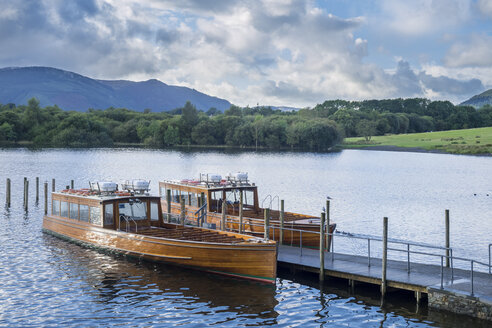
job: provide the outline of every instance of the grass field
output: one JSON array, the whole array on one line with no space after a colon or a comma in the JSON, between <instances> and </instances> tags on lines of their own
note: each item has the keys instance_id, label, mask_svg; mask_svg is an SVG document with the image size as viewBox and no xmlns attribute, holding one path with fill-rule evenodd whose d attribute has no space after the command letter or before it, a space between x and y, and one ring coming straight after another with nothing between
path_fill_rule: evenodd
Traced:
<instances>
[{"instance_id":1,"label":"grass field","mask_svg":"<svg viewBox=\"0 0 492 328\"><path fill-rule=\"evenodd\" d=\"M437 150L449 153L462 154L492 154L492 127L481 128L423 133L377 136L373 137L367 143L363 137L346 138L343 144L343 148L362 148L378 146L409 148L418 148L428 150Z\"/></svg>"}]
</instances>

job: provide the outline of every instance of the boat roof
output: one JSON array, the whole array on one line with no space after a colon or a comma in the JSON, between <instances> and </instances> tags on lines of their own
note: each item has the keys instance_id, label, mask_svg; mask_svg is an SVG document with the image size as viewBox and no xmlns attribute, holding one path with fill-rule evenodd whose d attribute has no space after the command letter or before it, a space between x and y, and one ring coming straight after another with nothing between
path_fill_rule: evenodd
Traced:
<instances>
[{"instance_id":1,"label":"boat roof","mask_svg":"<svg viewBox=\"0 0 492 328\"><path fill-rule=\"evenodd\" d=\"M107 192L103 192L91 191L90 189L86 189L68 189L62 190L58 192L53 192L54 195L67 196L78 197L82 198L103 201L110 201L122 199L127 198L161 198L158 196L151 195L147 193L134 193L123 191Z\"/></svg>"},{"instance_id":2,"label":"boat roof","mask_svg":"<svg viewBox=\"0 0 492 328\"><path fill-rule=\"evenodd\" d=\"M220 182L202 181L191 179L183 179L181 180L165 180L160 182L160 184L170 184L176 186L198 188L196 189L210 190L214 191L215 190L246 189L254 189L258 187L254 184L247 181L234 181L222 179Z\"/></svg>"}]
</instances>

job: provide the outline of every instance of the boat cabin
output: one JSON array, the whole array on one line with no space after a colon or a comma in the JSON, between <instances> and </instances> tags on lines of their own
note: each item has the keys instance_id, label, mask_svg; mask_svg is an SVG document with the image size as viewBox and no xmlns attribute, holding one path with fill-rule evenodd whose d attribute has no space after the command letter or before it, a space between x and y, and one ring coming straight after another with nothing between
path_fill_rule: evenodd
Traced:
<instances>
[{"instance_id":1,"label":"boat cabin","mask_svg":"<svg viewBox=\"0 0 492 328\"><path fill-rule=\"evenodd\" d=\"M104 182L100 182L93 185L88 189L68 189L52 193L52 202L51 207L52 215L71 220L83 222L91 225L115 230L134 231L142 230L151 226L160 226L162 223L160 198L156 196L150 196L141 185L136 186L126 185L122 184L126 190L118 191L115 183Z\"/></svg>"},{"instance_id":2,"label":"boat cabin","mask_svg":"<svg viewBox=\"0 0 492 328\"><path fill-rule=\"evenodd\" d=\"M258 195L257 186L253 183L249 183L247 173L237 173L235 174L230 174L224 178L216 174L200 174L199 180L188 179L173 181L164 181L159 183L159 193L163 200L167 202L167 198L170 197L171 207L178 207L184 198L186 207L199 208L206 204L206 208L207 212L222 213L222 203L226 202L227 214L239 214L239 209L240 199L242 196L243 204L243 209L255 212L259 212Z\"/></svg>"}]
</instances>

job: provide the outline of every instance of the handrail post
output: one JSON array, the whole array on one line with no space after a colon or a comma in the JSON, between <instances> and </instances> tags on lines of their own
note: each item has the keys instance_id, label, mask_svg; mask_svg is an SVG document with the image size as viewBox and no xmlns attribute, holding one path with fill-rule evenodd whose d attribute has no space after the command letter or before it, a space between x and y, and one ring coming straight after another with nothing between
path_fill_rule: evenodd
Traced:
<instances>
[{"instance_id":1,"label":"handrail post","mask_svg":"<svg viewBox=\"0 0 492 328\"><path fill-rule=\"evenodd\" d=\"M454 250L450 249L451 263L451 280L454 281L454 268L453 255L453 251Z\"/></svg>"},{"instance_id":2,"label":"handrail post","mask_svg":"<svg viewBox=\"0 0 492 328\"><path fill-rule=\"evenodd\" d=\"M443 257L441 254L441 289L443 289Z\"/></svg>"},{"instance_id":3,"label":"handrail post","mask_svg":"<svg viewBox=\"0 0 492 328\"><path fill-rule=\"evenodd\" d=\"M330 250L330 240L329 236L330 232L330 200L326 200L326 233L327 231L326 240L326 248L329 253Z\"/></svg>"},{"instance_id":4,"label":"handrail post","mask_svg":"<svg viewBox=\"0 0 492 328\"><path fill-rule=\"evenodd\" d=\"M181 225L184 226L185 224L186 213L185 202L185 198L183 197L181 197L180 202L181 207L180 216Z\"/></svg>"},{"instance_id":5,"label":"handrail post","mask_svg":"<svg viewBox=\"0 0 492 328\"><path fill-rule=\"evenodd\" d=\"M489 244L489 251L488 249L489 255L489 274L491 274L492 273L491 270L492 272L491 267L491 250L492 244Z\"/></svg>"},{"instance_id":6,"label":"handrail post","mask_svg":"<svg viewBox=\"0 0 492 328\"><path fill-rule=\"evenodd\" d=\"M240 194L239 211L239 233L242 234L243 232L243 193L241 189Z\"/></svg>"},{"instance_id":7,"label":"handrail post","mask_svg":"<svg viewBox=\"0 0 492 328\"><path fill-rule=\"evenodd\" d=\"M52 178L52 192L55 192L55 178Z\"/></svg>"},{"instance_id":8,"label":"handrail post","mask_svg":"<svg viewBox=\"0 0 492 328\"><path fill-rule=\"evenodd\" d=\"M387 254L388 232L388 218L384 216L383 223L383 244L382 265L382 275L381 290L381 294L382 298L384 298L386 290L386 286L387 282L386 283L387 267Z\"/></svg>"},{"instance_id":9,"label":"handrail post","mask_svg":"<svg viewBox=\"0 0 492 328\"><path fill-rule=\"evenodd\" d=\"M411 244L407 243L407 272L410 273L410 245Z\"/></svg>"},{"instance_id":10,"label":"handrail post","mask_svg":"<svg viewBox=\"0 0 492 328\"><path fill-rule=\"evenodd\" d=\"M270 218L270 210L269 208L265 208L264 211L264 239L268 240L270 239L269 230L270 226L269 222Z\"/></svg>"},{"instance_id":11,"label":"handrail post","mask_svg":"<svg viewBox=\"0 0 492 328\"><path fill-rule=\"evenodd\" d=\"M370 238L367 239L368 243L368 267L372 266L371 265L371 261L370 250Z\"/></svg>"},{"instance_id":12,"label":"handrail post","mask_svg":"<svg viewBox=\"0 0 492 328\"><path fill-rule=\"evenodd\" d=\"M223 231L225 230L226 220L226 203L225 199L222 203L221 227L219 228Z\"/></svg>"},{"instance_id":13,"label":"handrail post","mask_svg":"<svg viewBox=\"0 0 492 328\"><path fill-rule=\"evenodd\" d=\"M302 257L302 230L299 230L300 236L300 254Z\"/></svg>"},{"instance_id":14,"label":"handrail post","mask_svg":"<svg viewBox=\"0 0 492 328\"><path fill-rule=\"evenodd\" d=\"M449 209L446 209L445 212L445 221L446 241L446 246L445 244L446 250L446 267L450 267L449 257L450 253L449 251L450 243L450 230L449 213Z\"/></svg>"},{"instance_id":15,"label":"handrail post","mask_svg":"<svg viewBox=\"0 0 492 328\"><path fill-rule=\"evenodd\" d=\"M474 274L473 269L474 271L474 260L471 260L471 296L474 296Z\"/></svg>"},{"instance_id":16,"label":"handrail post","mask_svg":"<svg viewBox=\"0 0 492 328\"><path fill-rule=\"evenodd\" d=\"M324 242L325 238L324 233L325 217L325 213L321 213L320 220L320 243L319 247L320 261L319 281L324 281Z\"/></svg>"},{"instance_id":17,"label":"handrail post","mask_svg":"<svg viewBox=\"0 0 492 328\"><path fill-rule=\"evenodd\" d=\"M279 240L279 244L281 245L283 244L284 234L284 202L283 198L280 202L280 215L279 213L280 219L280 225Z\"/></svg>"},{"instance_id":18,"label":"handrail post","mask_svg":"<svg viewBox=\"0 0 492 328\"><path fill-rule=\"evenodd\" d=\"M171 221L171 190L169 189L166 190L166 194L167 212L167 223L170 223Z\"/></svg>"}]
</instances>

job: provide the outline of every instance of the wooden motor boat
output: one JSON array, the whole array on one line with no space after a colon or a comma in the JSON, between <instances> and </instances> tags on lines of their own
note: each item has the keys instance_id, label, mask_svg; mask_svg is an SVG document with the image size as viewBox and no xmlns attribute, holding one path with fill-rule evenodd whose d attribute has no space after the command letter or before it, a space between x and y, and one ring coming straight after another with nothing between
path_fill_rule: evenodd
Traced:
<instances>
[{"instance_id":1,"label":"wooden motor boat","mask_svg":"<svg viewBox=\"0 0 492 328\"><path fill-rule=\"evenodd\" d=\"M164 222L159 197L149 195L144 188L137 188L118 191L114 183L100 182L88 189L72 190L64 190L52 193L51 213L43 217L43 231L79 243L106 251L115 252L151 261L168 263L226 275L271 283L275 283L276 273L277 247L275 241L240 234Z\"/></svg>"},{"instance_id":2,"label":"wooden motor boat","mask_svg":"<svg viewBox=\"0 0 492 328\"><path fill-rule=\"evenodd\" d=\"M189 220L194 220L197 226L204 225L213 228L220 227L223 213L225 213L225 221L226 229L256 236L263 236L265 229L264 219L265 215L265 209L259 205L257 185L249 182L245 172L227 176L224 180L220 175L212 174L200 174L199 180L163 181L159 183L159 191L162 207L170 213L181 214L183 207L181 203L184 202L184 209ZM280 241L280 218L282 214L284 219L282 243L287 245L313 247L319 248L320 238L319 234L320 228L320 218L307 215L271 209L272 205L272 197L265 199L269 208L269 234L275 241ZM333 233L337 224L331 223L325 231ZM325 244L328 250L331 243L331 237L328 233ZM242 218L242 227L240 228L241 216Z\"/></svg>"}]
</instances>

